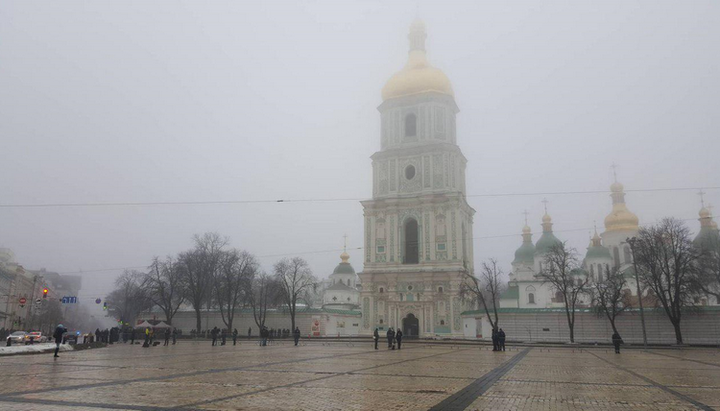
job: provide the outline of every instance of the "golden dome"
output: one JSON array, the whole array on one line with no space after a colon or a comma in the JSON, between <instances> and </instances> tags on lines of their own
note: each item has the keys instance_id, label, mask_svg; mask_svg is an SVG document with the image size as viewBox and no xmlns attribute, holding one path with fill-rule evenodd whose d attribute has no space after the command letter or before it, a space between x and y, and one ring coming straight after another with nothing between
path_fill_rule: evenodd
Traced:
<instances>
[{"instance_id":1,"label":"golden dome","mask_svg":"<svg viewBox=\"0 0 720 411\"><path fill-rule=\"evenodd\" d=\"M436 92L448 95L455 96L449 79L442 71L430 65L426 59L425 44L426 33L423 21L416 20L411 26L408 37L410 41L410 49L407 63L403 69L393 75L387 82L381 91L383 100L429 92Z\"/></svg>"},{"instance_id":2,"label":"golden dome","mask_svg":"<svg viewBox=\"0 0 720 411\"><path fill-rule=\"evenodd\" d=\"M545 223L550 223L552 221L550 216L546 212L542 218L542 222Z\"/></svg>"},{"instance_id":3,"label":"golden dome","mask_svg":"<svg viewBox=\"0 0 720 411\"><path fill-rule=\"evenodd\" d=\"M525 225L522 230L522 233L525 234L530 234L531 232L531 228L527 225Z\"/></svg>"},{"instance_id":4,"label":"golden dome","mask_svg":"<svg viewBox=\"0 0 720 411\"><path fill-rule=\"evenodd\" d=\"M701 218L709 218L711 217L711 213L710 212L707 208L704 207L703 206L699 212L700 219Z\"/></svg>"},{"instance_id":5,"label":"golden dome","mask_svg":"<svg viewBox=\"0 0 720 411\"><path fill-rule=\"evenodd\" d=\"M340 255L340 257L342 262L347 264L350 257L348 253L344 252Z\"/></svg>"},{"instance_id":6,"label":"golden dome","mask_svg":"<svg viewBox=\"0 0 720 411\"><path fill-rule=\"evenodd\" d=\"M613 202L613 208L610 214L604 220L606 231L639 230L639 218L633 213L627 209L624 198L625 194L623 184L616 182L611 185L611 195Z\"/></svg>"}]
</instances>

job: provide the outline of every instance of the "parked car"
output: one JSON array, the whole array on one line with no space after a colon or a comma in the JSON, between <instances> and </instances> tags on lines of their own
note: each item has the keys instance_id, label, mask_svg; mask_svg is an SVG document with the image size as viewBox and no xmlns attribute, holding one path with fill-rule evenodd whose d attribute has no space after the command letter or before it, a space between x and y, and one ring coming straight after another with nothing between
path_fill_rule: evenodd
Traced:
<instances>
[{"instance_id":1,"label":"parked car","mask_svg":"<svg viewBox=\"0 0 720 411\"><path fill-rule=\"evenodd\" d=\"M7 337L11 342L12 343L24 343L25 341L25 337L27 333L23 331L15 331Z\"/></svg>"},{"instance_id":2,"label":"parked car","mask_svg":"<svg viewBox=\"0 0 720 411\"><path fill-rule=\"evenodd\" d=\"M34 343L44 343L48 341L48 337L44 335L39 331L35 331L28 333L25 337L25 342L26 344L30 343L31 339Z\"/></svg>"}]
</instances>

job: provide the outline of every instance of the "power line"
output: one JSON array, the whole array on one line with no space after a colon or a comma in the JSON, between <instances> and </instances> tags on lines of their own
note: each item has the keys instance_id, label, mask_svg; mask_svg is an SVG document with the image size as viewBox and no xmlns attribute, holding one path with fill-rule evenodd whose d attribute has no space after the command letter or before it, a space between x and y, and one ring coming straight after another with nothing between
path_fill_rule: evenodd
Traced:
<instances>
[{"instance_id":1,"label":"power line","mask_svg":"<svg viewBox=\"0 0 720 411\"><path fill-rule=\"evenodd\" d=\"M0 204L0 209L21 208L47 208L100 207L133 207L156 206L191 206L224 205L260 204L279 203L317 203L359 201L368 200L368 198L316 198L312 199L281 199L249 200L219 200L197 201L171 201L149 202L90 202L68 203L36 203L14 204ZM564 191L540 192L494 193L465 195L468 198L492 198L534 196L545 196L601 194L611 193L609 190L588 190L584 191ZM623 190L627 192L666 192L700 190L719 190L720 186L710 187L687 187L665 188L630 189Z\"/></svg>"}]
</instances>

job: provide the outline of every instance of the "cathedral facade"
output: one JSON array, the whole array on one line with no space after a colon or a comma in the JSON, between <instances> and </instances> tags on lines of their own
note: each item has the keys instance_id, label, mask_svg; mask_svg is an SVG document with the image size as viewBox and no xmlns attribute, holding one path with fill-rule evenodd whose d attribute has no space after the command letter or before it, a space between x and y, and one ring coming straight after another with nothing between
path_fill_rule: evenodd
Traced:
<instances>
[{"instance_id":1,"label":"cathedral facade","mask_svg":"<svg viewBox=\"0 0 720 411\"><path fill-rule=\"evenodd\" d=\"M466 160L457 144L456 117L458 110L450 81L444 73L428 64L425 47L426 32L424 23L417 21L412 24L408 38L410 44L407 64L402 70L392 76L382 89L383 102L378 108L381 118L380 150L372 156L373 174L373 198L362 202L364 210L364 269L359 275L361 284L360 301L362 316L360 334L371 335L376 328L382 332L389 328L402 329L406 336L461 336L463 332L460 314L465 307L458 293L464 274L473 270L473 210L466 201L465 180Z\"/></svg>"}]
</instances>

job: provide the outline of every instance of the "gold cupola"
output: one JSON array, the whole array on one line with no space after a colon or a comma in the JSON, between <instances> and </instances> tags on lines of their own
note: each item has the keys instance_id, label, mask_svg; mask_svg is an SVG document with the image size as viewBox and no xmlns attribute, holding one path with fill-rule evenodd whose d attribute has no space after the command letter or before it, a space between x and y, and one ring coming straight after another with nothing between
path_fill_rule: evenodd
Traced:
<instances>
[{"instance_id":1,"label":"gold cupola","mask_svg":"<svg viewBox=\"0 0 720 411\"><path fill-rule=\"evenodd\" d=\"M382 95L383 101L395 98L430 92L435 92L455 96L449 79L442 71L430 65L427 60L425 48L426 30L425 25L421 20L417 20L412 23L408 37L410 42L408 60L404 68L392 76L382 89Z\"/></svg>"},{"instance_id":2,"label":"gold cupola","mask_svg":"<svg viewBox=\"0 0 720 411\"><path fill-rule=\"evenodd\" d=\"M624 186L620 183L616 181L611 185L611 196L613 204L613 208L610 214L604 220L606 231L614 231L639 230L639 219L635 214L628 210L625 200Z\"/></svg>"}]
</instances>

